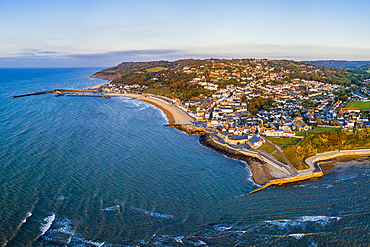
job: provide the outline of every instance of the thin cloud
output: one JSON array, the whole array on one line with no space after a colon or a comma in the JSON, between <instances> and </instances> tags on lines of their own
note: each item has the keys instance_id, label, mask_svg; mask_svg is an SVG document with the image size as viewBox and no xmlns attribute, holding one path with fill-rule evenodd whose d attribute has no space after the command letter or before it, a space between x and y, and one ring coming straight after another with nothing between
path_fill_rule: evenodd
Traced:
<instances>
[{"instance_id":1,"label":"thin cloud","mask_svg":"<svg viewBox=\"0 0 370 247\"><path fill-rule=\"evenodd\" d=\"M55 54L56 56L57 52L53 51L47 51L34 49L30 49L26 51L18 54L20 56L35 57L39 57L47 55Z\"/></svg>"},{"instance_id":2,"label":"thin cloud","mask_svg":"<svg viewBox=\"0 0 370 247\"><path fill-rule=\"evenodd\" d=\"M180 52L176 50L130 50L128 51L115 51L103 53L87 54L74 54L66 55L65 57L77 59L102 59L118 57L124 58L127 57L131 57L129 58L136 57L165 56L177 54Z\"/></svg>"}]
</instances>

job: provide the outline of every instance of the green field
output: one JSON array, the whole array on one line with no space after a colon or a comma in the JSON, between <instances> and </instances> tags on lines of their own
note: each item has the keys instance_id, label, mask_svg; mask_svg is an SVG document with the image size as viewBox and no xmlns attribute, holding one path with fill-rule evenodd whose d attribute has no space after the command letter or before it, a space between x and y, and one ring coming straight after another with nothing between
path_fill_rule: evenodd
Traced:
<instances>
[{"instance_id":1,"label":"green field","mask_svg":"<svg viewBox=\"0 0 370 247\"><path fill-rule=\"evenodd\" d=\"M370 110L370 101L365 101L367 102L361 101L350 101L352 102L348 102L345 107L348 108L360 108L362 110Z\"/></svg>"},{"instance_id":2,"label":"green field","mask_svg":"<svg viewBox=\"0 0 370 247\"><path fill-rule=\"evenodd\" d=\"M266 143L262 145L259 148L259 149L264 151L272 155L273 156L279 161L285 164L285 162L283 158L281 156L276 150L274 147L269 144Z\"/></svg>"},{"instance_id":3,"label":"green field","mask_svg":"<svg viewBox=\"0 0 370 247\"><path fill-rule=\"evenodd\" d=\"M310 130L305 132L306 131L302 131L296 132L297 137L298 136L303 136L309 133L315 133L329 131L337 130L339 128L335 127L317 127L315 128Z\"/></svg>"},{"instance_id":4,"label":"green field","mask_svg":"<svg viewBox=\"0 0 370 247\"><path fill-rule=\"evenodd\" d=\"M162 94L166 92L166 90L162 89L153 88L149 88L145 90L142 91L145 93L158 94Z\"/></svg>"},{"instance_id":5,"label":"green field","mask_svg":"<svg viewBox=\"0 0 370 247\"><path fill-rule=\"evenodd\" d=\"M266 139L277 145L296 145L301 139L296 138L282 137L266 137Z\"/></svg>"},{"instance_id":6,"label":"green field","mask_svg":"<svg viewBox=\"0 0 370 247\"><path fill-rule=\"evenodd\" d=\"M168 70L168 68L162 67L155 67L151 68L145 70L148 72L158 72L164 70Z\"/></svg>"}]
</instances>

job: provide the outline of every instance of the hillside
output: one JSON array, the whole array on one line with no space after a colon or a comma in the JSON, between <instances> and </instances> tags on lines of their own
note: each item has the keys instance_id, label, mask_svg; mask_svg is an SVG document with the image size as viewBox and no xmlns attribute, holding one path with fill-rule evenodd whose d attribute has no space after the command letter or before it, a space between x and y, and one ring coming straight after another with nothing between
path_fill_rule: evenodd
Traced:
<instances>
[{"instance_id":1,"label":"hillside","mask_svg":"<svg viewBox=\"0 0 370 247\"><path fill-rule=\"evenodd\" d=\"M322 66L328 68L337 68L352 69L359 68L363 66L366 66L370 64L370 61L357 61L337 60L318 60L316 61L306 61L307 63L318 66Z\"/></svg>"},{"instance_id":2,"label":"hillside","mask_svg":"<svg viewBox=\"0 0 370 247\"><path fill-rule=\"evenodd\" d=\"M111 80L113 85L117 88L122 88L126 85L139 85L134 87L136 91L153 93L163 95L172 98L177 97L183 101L196 100L197 98L211 95L214 90L212 87L199 85L198 81L214 83L216 87L224 88L228 85L242 86L251 82L255 82L272 85L289 83L295 80L304 80L341 85L347 87L364 79L364 74L352 73L344 69L327 68L306 63L287 60L247 59L206 59L202 60L190 59L185 59L172 62L168 61L136 62L125 62L113 67L97 72L92 77L96 77Z\"/></svg>"}]
</instances>

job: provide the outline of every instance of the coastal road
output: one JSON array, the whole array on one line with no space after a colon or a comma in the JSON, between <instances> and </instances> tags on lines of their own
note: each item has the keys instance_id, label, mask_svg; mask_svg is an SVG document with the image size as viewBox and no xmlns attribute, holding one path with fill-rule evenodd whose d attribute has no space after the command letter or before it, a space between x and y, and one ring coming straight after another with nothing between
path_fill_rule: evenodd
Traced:
<instances>
[{"instance_id":1,"label":"coastal road","mask_svg":"<svg viewBox=\"0 0 370 247\"><path fill-rule=\"evenodd\" d=\"M212 134L211 135L215 140L222 144L225 144L235 149L240 149L238 150L251 154L248 156L256 157L260 159L261 161L270 162L268 163L273 164L277 167L279 167L285 172L289 172L291 176L292 175L296 175L297 172L294 168L293 170L288 166L287 166L279 161L274 157L269 154L264 152L264 151L253 149L246 147L243 144L239 145L231 145L227 143L213 131L209 130Z\"/></svg>"},{"instance_id":2,"label":"coastal road","mask_svg":"<svg viewBox=\"0 0 370 247\"><path fill-rule=\"evenodd\" d=\"M269 141L270 140L265 139L267 143L271 146L275 148L275 149L284 160L288 166L289 167L288 169L291 173L292 174L298 174L297 170L295 168L292 164L286 157L283 153L283 150L278 146Z\"/></svg>"},{"instance_id":3,"label":"coastal road","mask_svg":"<svg viewBox=\"0 0 370 247\"><path fill-rule=\"evenodd\" d=\"M297 173L296 168L295 170L294 166L292 170L290 166L287 166L277 160L269 154L259 150L254 150L257 151L259 155L270 162L275 164L280 167L286 170L291 174L289 175L296 175Z\"/></svg>"}]
</instances>

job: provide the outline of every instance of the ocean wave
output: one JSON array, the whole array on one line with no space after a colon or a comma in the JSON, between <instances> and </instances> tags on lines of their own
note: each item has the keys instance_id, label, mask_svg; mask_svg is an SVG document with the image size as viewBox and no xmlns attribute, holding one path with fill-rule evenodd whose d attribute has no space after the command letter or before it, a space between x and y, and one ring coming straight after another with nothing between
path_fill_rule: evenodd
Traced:
<instances>
[{"instance_id":1,"label":"ocean wave","mask_svg":"<svg viewBox=\"0 0 370 247\"><path fill-rule=\"evenodd\" d=\"M302 223L305 223L310 222L318 224L322 226L324 226L332 222L333 221L338 221L342 218L340 217L339 217L319 216L303 216L298 218L290 220L290 219L275 220L269 221L264 221L264 223L282 228L300 226L302 226Z\"/></svg>"},{"instance_id":2,"label":"ocean wave","mask_svg":"<svg viewBox=\"0 0 370 247\"><path fill-rule=\"evenodd\" d=\"M67 199L67 197L60 195L62 196L59 196L55 199L58 200L63 200Z\"/></svg>"},{"instance_id":3,"label":"ocean wave","mask_svg":"<svg viewBox=\"0 0 370 247\"><path fill-rule=\"evenodd\" d=\"M39 229L41 232L41 236L45 234L50 228L52 224L55 219L55 215L54 213L52 214L51 215L44 218L43 222L39 228Z\"/></svg>"},{"instance_id":4,"label":"ocean wave","mask_svg":"<svg viewBox=\"0 0 370 247\"><path fill-rule=\"evenodd\" d=\"M338 181L336 182L340 181L343 181L355 178L357 177L357 174L350 174L346 175L338 176L336 180Z\"/></svg>"},{"instance_id":5,"label":"ocean wave","mask_svg":"<svg viewBox=\"0 0 370 247\"><path fill-rule=\"evenodd\" d=\"M168 219L173 218L175 217L172 215L159 213L157 212L152 212L144 209L132 207L132 209L133 209L137 211L141 212L145 214L153 217L164 218Z\"/></svg>"},{"instance_id":6,"label":"ocean wave","mask_svg":"<svg viewBox=\"0 0 370 247\"><path fill-rule=\"evenodd\" d=\"M183 235L176 236L162 235L158 235L154 234L152 238L155 241L148 244L150 244L160 246L169 246L166 244L170 243L179 244L186 246L207 246L207 243L193 236L181 236Z\"/></svg>"},{"instance_id":7,"label":"ocean wave","mask_svg":"<svg viewBox=\"0 0 370 247\"><path fill-rule=\"evenodd\" d=\"M23 219L21 223L23 224L26 223L27 219L28 218L32 216L32 213L31 212L27 212L24 219Z\"/></svg>"},{"instance_id":8,"label":"ocean wave","mask_svg":"<svg viewBox=\"0 0 370 247\"><path fill-rule=\"evenodd\" d=\"M150 107L149 105L145 105L143 106L138 109L137 110L137 111L141 111L146 109Z\"/></svg>"},{"instance_id":9,"label":"ocean wave","mask_svg":"<svg viewBox=\"0 0 370 247\"><path fill-rule=\"evenodd\" d=\"M330 184L317 185L309 184L299 184L301 185L296 185L292 187L299 188L307 188L314 189L319 188L323 189L321 188L328 189L334 187L334 185Z\"/></svg>"},{"instance_id":10,"label":"ocean wave","mask_svg":"<svg viewBox=\"0 0 370 247\"><path fill-rule=\"evenodd\" d=\"M224 231L229 230L234 226L228 226L217 225L213 226L214 229L220 231Z\"/></svg>"},{"instance_id":11,"label":"ocean wave","mask_svg":"<svg viewBox=\"0 0 370 247\"><path fill-rule=\"evenodd\" d=\"M115 211L119 210L120 205L116 205L115 206L107 207L100 210L104 211Z\"/></svg>"},{"instance_id":12,"label":"ocean wave","mask_svg":"<svg viewBox=\"0 0 370 247\"><path fill-rule=\"evenodd\" d=\"M299 239L303 238L303 237L308 235L309 234L299 233L296 233L287 235L289 237L294 237L294 238L299 240Z\"/></svg>"},{"instance_id":13,"label":"ocean wave","mask_svg":"<svg viewBox=\"0 0 370 247\"><path fill-rule=\"evenodd\" d=\"M43 246L95 246L99 247L106 246L117 246L105 242L101 242L94 240L89 240L84 238L80 236L74 231L72 226L72 222L68 219L62 220L55 219L53 223L53 229L49 229L45 234L40 237L39 242ZM46 219L45 217L45 221L51 222L51 218Z\"/></svg>"}]
</instances>

